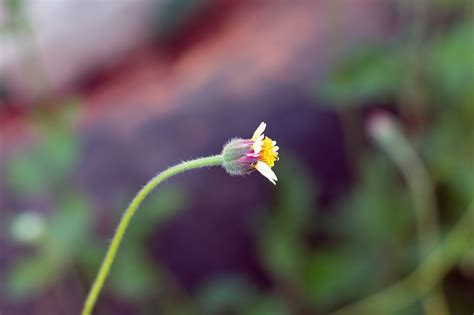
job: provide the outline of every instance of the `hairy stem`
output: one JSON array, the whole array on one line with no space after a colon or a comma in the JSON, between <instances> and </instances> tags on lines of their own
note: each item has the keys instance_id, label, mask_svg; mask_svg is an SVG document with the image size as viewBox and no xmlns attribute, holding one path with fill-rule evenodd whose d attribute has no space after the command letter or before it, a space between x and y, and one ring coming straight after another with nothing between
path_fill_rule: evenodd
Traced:
<instances>
[{"instance_id":1,"label":"hairy stem","mask_svg":"<svg viewBox=\"0 0 474 315\"><path fill-rule=\"evenodd\" d=\"M82 310L82 315L90 315L93 309L102 288L109 272L120 245L127 228L133 216L140 205L143 201L153 190L156 186L165 180L177 174L193 169L221 165L223 160L222 155L216 155L183 162L177 165L171 167L152 178L138 193L125 211L114 235L111 243L104 258L98 273L90 290Z\"/></svg>"}]
</instances>

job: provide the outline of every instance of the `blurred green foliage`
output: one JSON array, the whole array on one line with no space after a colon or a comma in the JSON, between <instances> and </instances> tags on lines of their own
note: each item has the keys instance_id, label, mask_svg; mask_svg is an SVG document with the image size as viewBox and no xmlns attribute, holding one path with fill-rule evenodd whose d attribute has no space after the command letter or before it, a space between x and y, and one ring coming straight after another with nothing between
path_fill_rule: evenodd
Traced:
<instances>
[{"instance_id":1,"label":"blurred green foliage","mask_svg":"<svg viewBox=\"0 0 474 315\"><path fill-rule=\"evenodd\" d=\"M264 315L284 315L291 314L288 308L281 299L275 296L264 292L251 285L246 281L236 276L229 276L216 279L202 289L197 296L196 303L199 314L207 314L211 315L224 314L234 315L241 314Z\"/></svg>"},{"instance_id":2,"label":"blurred green foliage","mask_svg":"<svg viewBox=\"0 0 474 315\"><path fill-rule=\"evenodd\" d=\"M37 116L33 125L42 139L33 146L22 150L9 159L9 163L6 168L8 187L19 200L34 200L38 198L47 198L50 209L39 210L33 209L28 212L36 217L36 225L43 224L41 236L31 245L35 252L22 258L13 265L8 273L7 282L8 293L16 299L22 299L39 293L62 277L61 270L66 271L73 261L79 250L88 240L84 237L89 235L90 224L89 213L90 207L86 198L79 193L75 188L62 185L64 179L71 175L72 168L78 155L79 143L70 126L74 115L75 103L64 104L63 110L45 120ZM18 232L29 227L21 227L29 222L18 220L24 214L20 213L10 220ZM17 233L11 235L18 241L22 241L22 236Z\"/></svg>"},{"instance_id":3,"label":"blurred green foliage","mask_svg":"<svg viewBox=\"0 0 474 315\"><path fill-rule=\"evenodd\" d=\"M89 213L89 208L83 199L78 196L69 196L60 202L60 208L56 211L54 216L50 217L45 228L45 235L35 246L35 250L33 254L23 257L13 265L8 274L7 283L9 294L16 299L22 299L38 294L52 285L61 278L74 261L75 257L79 254L80 249L87 245L90 226Z\"/></svg>"},{"instance_id":4,"label":"blurred green foliage","mask_svg":"<svg viewBox=\"0 0 474 315\"><path fill-rule=\"evenodd\" d=\"M321 282L316 281L310 290L320 305L333 305L348 299L353 299L363 293L367 294L379 285L392 281L399 275L400 271L408 270L407 262L401 261L402 257L413 250L409 236L410 231L408 225L411 221L410 207L405 193L397 183L395 172L387 160L378 158L367 158L361 172L363 177L350 195L342 200L336 207L336 213L331 213L326 219L326 229L334 239L328 247L316 251L313 259L318 267L311 269L312 275Z\"/></svg>"},{"instance_id":5,"label":"blurred green foliage","mask_svg":"<svg viewBox=\"0 0 474 315\"><path fill-rule=\"evenodd\" d=\"M14 258L6 273L5 293L12 299L21 302L47 291L70 274L84 275L91 281L95 274L107 247L105 240L93 232L94 225L92 214L95 208L73 178L80 151L80 140L74 128L78 102L69 102L52 114L48 112L35 115L31 125L37 132L38 137L32 145L17 151L8 159L6 182L15 199L21 203L26 201L34 206L28 210L18 211L8 219L10 238L13 242L28 249L24 254ZM185 194L180 187L167 185L151 196L136 215L134 223L127 232L123 248L116 260L112 270L113 276L110 280L111 291L125 301L139 302L145 304L153 297L160 294L166 296L167 276L150 256L146 241L159 224L185 206ZM48 208L41 207L34 209L35 200L39 201L47 199ZM115 223L122 213L117 210ZM84 283L75 283L80 289ZM120 200L120 206L127 203Z\"/></svg>"},{"instance_id":6,"label":"blurred green foliage","mask_svg":"<svg viewBox=\"0 0 474 315\"><path fill-rule=\"evenodd\" d=\"M339 66L331 73L328 81L317 89L317 95L334 105L343 108L350 106L362 106L374 101L397 101L397 97L403 94L404 85L413 79L407 76L412 75L409 46L403 42L409 39L403 37L388 42L364 45L357 50L351 58L344 58L338 62ZM431 106L456 106L463 107L472 116L474 98L472 86L474 79L474 59L472 55L474 48L473 32L474 22L466 21L452 26L447 30L433 36L425 42L419 43L419 49L423 56L417 56L417 67L421 69L428 98Z\"/></svg>"},{"instance_id":7,"label":"blurred green foliage","mask_svg":"<svg viewBox=\"0 0 474 315\"><path fill-rule=\"evenodd\" d=\"M366 102L373 100L385 100L395 96L401 85L404 71L403 56L395 50L401 48L393 47L383 47L375 45L360 48L351 58L341 60L340 65L331 75L330 80L327 84L323 84L316 93L333 105L343 108L350 106L362 105Z\"/></svg>"},{"instance_id":8,"label":"blurred green foliage","mask_svg":"<svg viewBox=\"0 0 474 315\"><path fill-rule=\"evenodd\" d=\"M149 256L149 251L146 247L146 240L157 227L159 223L163 222L177 211L185 206L184 194L183 190L174 186L163 188L157 191L135 216L134 222L127 231L127 236L123 243L120 253L117 257L112 268L111 272L114 276L110 278L110 282L116 292L123 298L129 300L137 300L150 298L157 294L158 291L164 290L166 285L165 279L158 265Z\"/></svg>"},{"instance_id":9,"label":"blurred green foliage","mask_svg":"<svg viewBox=\"0 0 474 315\"><path fill-rule=\"evenodd\" d=\"M396 36L384 42L364 45L348 58L342 55L334 70L329 73L328 80L317 88L317 97L334 106L342 115L343 124L349 114L362 130L367 126L361 118L367 110L373 108L373 104L383 104L396 114L407 129L407 133L413 145L421 156L430 174L441 212L442 230L447 230L474 196L474 21L469 13L473 6L464 1L438 1L426 3L427 20L420 22L415 20L414 25L404 25ZM330 298L329 305L336 305L348 299L353 300L394 282L416 265L416 253L418 244L414 243L413 207L407 196L405 184L394 165L382 156L374 156L369 147L359 145L356 151L363 153L353 157L359 161L355 171L356 183L349 196L335 208L339 215L330 218L331 234L345 246L331 247L326 256L319 257L322 261L329 260L331 268L320 273L329 279L330 286L315 286L313 291L324 290ZM453 292L447 301L457 301L449 305L454 315L472 311L472 301L459 299ZM429 28L430 18L451 15L458 17L434 28ZM338 275L343 275L347 291L335 291L331 294L331 286L336 286ZM421 28L428 31L411 37L412 27L421 27L415 23L428 23ZM353 265L341 263L345 252ZM410 311L420 315L422 311L415 306ZM353 281L351 274L362 276Z\"/></svg>"},{"instance_id":10,"label":"blurred green foliage","mask_svg":"<svg viewBox=\"0 0 474 315\"><path fill-rule=\"evenodd\" d=\"M276 278L298 279L302 279L302 263L306 260L307 250L305 247L305 233L308 229L312 220L312 216L315 203L316 189L308 172L303 166L286 153L284 162L280 163L278 171L280 179L277 198L274 207L270 210L265 211L266 217L262 218L262 222L259 226L259 252L265 265L270 273Z\"/></svg>"}]
</instances>

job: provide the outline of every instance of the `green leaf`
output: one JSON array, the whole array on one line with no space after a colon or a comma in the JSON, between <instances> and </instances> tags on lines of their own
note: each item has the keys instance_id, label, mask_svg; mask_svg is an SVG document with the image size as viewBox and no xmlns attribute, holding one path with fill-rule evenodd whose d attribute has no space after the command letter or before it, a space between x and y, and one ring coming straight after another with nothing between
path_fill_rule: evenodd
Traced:
<instances>
[{"instance_id":1,"label":"green leaf","mask_svg":"<svg viewBox=\"0 0 474 315\"><path fill-rule=\"evenodd\" d=\"M53 283L57 279L59 266L58 262L50 259L51 258L40 254L39 256L37 256L21 260L14 265L9 271L7 275L7 291L10 297L16 300L23 300L34 296L45 290L47 286Z\"/></svg>"},{"instance_id":2,"label":"green leaf","mask_svg":"<svg viewBox=\"0 0 474 315\"><path fill-rule=\"evenodd\" d=\"M361 171L362 177L359 184L346 199L340 202L339 207L340 215L334 217L333 225L335 230L341 232L353 242L366 246L379 246L384 242L392 242L397 240L393 236L403 235L412 221L412 210L411 201L405 189L397 183L397 174L394 169L392 163L385 157L366 158Z\"/></svg>"},{"instance_id":3,"label":"green leaf","mask_svg":"<svg viewBox=\"0 0 474 315\"><path fill-rule=\"evenodd\" d=\"M117 256L112 269L113 276L111 282L114 291L123 298L133 301L151 297L157 294L157 290L162 286L165 279L161 277L161 271L160 266L154 263L147 255L146 240L160 224L174 214L178 210L183 208L185 203L185 192L177 186L165 186L158 190L144 202L141 208L136 214L134 218L134 222L130 225L120 251Z\"/></svg>"},{"instance_id":4,"label":"green leaf","mask_svg":"<svg viewBox=\"0 0 474 315\"><path fill-rule=\"evenodd\" d=\"M70 172L76 162L77 157L79 153L79 142L77 137L70 130L62 128L58 128L46 133L40 147L40 158L47 173L48 171L48 176L53 177L55 181L62 180L63 177Z\"/></svg>"},{"instance_id":5,"label":"green leaf","mask_svg":"<svg viewBox=\"0 0 474 315\"><path fill-rule=\"evenodd\" d=\"M313 254L311 258L307 260L304 270L305 288L307 294L314 303L319 306L327 306L343 300L349 297L353 297L361 294L361 288L368 288L368 286L361 286L367 279L370 275L370 269L371 263L368 258L355 252L332 251L328 252L319 251Z\"/></svg>"},{"instance_id":6,"label":"green leaf","mask_svg":"<svg viewBox=\"0 0 474 315\"><path fill-rule=\"evenodd\" d=\"M474 167L472 167L474 152L474 129L469 118L466 118L461 111L452 110L439 117L429 134L424 138L423 147L425 155L434 179L445 186L452 193L457 196L460 204L452 205L450 211L454 211L454 209L462 209L467 202L472 198L472 193L474 190Z\"/></svg>"},{"instance_id":7,"label":"green leaf","mask_svg":"<svg viewBox=\"0 0 474 315\"><path fill-rule=\"evenodd\" d=\"M213 315L226 314L232 314L271 315L285 315L290 314L283 302L275 296L268 295L258 291L255 286L251 285L243 279L236 276L228 276L216 279L200 290L197 300L197 303L201 314Z\"/></svg>"},{"instance_id":8,"label":"green leaf","mask_svg":"<svg viewBox=\"0 0 474 315\"><path fill-rule=\"evenodd\" d=\"M70 173L76 161L79 152L80 144L77 136L65 121L61 121L61 123L53 122L47 125L48 119L37 124L40 131L40 137L37 143L26 149L13 155L7 164L7 177L9 185L12 189L19 194L45 194L51 192L58 185L64 182L64 177ZM41 128L41 124L46 125Z\"/></svg>"},{"instance_id":9,"label":"green leaf","mask_svg":"<svg viewBox=\"0 0 474 315\"><path fill-rule=\"evenodd\" d=\"M358 105L373 99L385 99L389 97L393 97L400 87L401 82L403 78L403 60L401 54L388 48L369 47L359 52L338 66L329 76L326 82L317 88L316 93L325 100L339 107L344 107Z\"/></svg>"},{"instance_id":10,"label":"green leaf","mask_svg":"<svg viewBox=\"0 0 474 315\"><path fill-rule=\"evenodd\" d=\"M7 180L11 189L20 194L37 194L44 193L48 186L50 178L46 170L45 170L37 153L33 151L19 153L8 161L7 168Z\"/></svg>"},{"instance_id":11,"label":"green leaf","mask_svg":"<svg viewBox=\"0 0 474 315\"><path fill-rule=\"evenodd\" d=\"M289 315L291 314L287 307L283 303L278 297L274 296L263 296L258 299L247 309L241 314L262 315Z\"/></svg>"},{"instance_id":12,"label":"green leaf","mask_svg":"<svg viewBox=\"0 0 474 315\"><path fill-rule=\"evenodd\" d=\"M90 227L90 205L83 199L81 195L77 195L73 193L65 193L58 202L57 209L52 216L47 230L46 247L52 254L65 259L74 257L88 241L90 241L89 235Z\"/></svg>"},{"instance_id":13,"label":"green leaf","mask_svg":"<svg viewBox=\"0 0 474 315\"><path fill-rule=\"evenodd\" d=\"M197 297L197 304L202 314L220 314L224 313L229 314L240 314L244 309L249 307L253 301L257 298L258 293L255 288L251 286L243 279L236 276L232 276L222 276L219 278L215 279L199 290L199 293Z\"/></svg>"},{"instance_id":14,"label":"green leaf","mask_svg":"<svg viewBox=\"0 0 474 315\"><path fill-rule=\"evenodd\" d=\"M129 228L127 232L127 240L133 239L141 242L144 238L149 237L153 230L157 228L160 224L164 222L179 210L184 208L186 203L186 192L181 187L175 186L163 186L154 193L142 204L141 208L135 215L133 224Z\"/></svg>"},{"instance_id":15,"label":"green leaf","mask_svg":"<svg viewBox=\"0 0 474 315\"><path fill-rule=\"evenodd\" d=\"M145 255L144 251L138 247L128 246L122 246L114 262L111 272L110 283L113 288L115 293L119 294L121 298L131 301L137 301L152 297L157 294L157 289L159 286L159 279L158 275L159 267L154 265Z\"/></svg>"},{"instance_id":16,"label":"green leaf","mask_svg":"<svg viewBox=\"0 0 474 315\"><path fill-rule=\"evenodd\" d=\"M472 110L474 102L474 39L474 23L463 23L455 26L449 32L439 35L432 43L431 47L430 68L430 76L433 82L433 92L442 98L446 106L468 106L471 110L470 114L474 115L474 110Z\"/></svg>"},{"instance_id":17,"label":"green leaf","mask_svg":"<svg viewBox=\"0 0 474 315\"><path fill-rule=\"evenodd\" d=\"M278 199L273 211L268 212L267 216L261 225L259 225L260 232L259 241L259 251L262 259L266 267L277 277L284 277L296 280L300 278L300 266L306 255L305 243L303 238L307 230L310 216L314 208L313 200L315 189L307 170L299 163L288 155L286 159L280 163L278 171L280 179Z\"/></svg>"}]
</instances>

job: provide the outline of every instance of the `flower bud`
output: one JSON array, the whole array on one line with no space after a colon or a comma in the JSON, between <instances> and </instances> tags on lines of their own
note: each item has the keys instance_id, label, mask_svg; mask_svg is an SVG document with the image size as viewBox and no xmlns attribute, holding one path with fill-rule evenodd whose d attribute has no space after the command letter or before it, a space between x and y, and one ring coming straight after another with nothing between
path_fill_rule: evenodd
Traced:
<instances>
[{"instance_id":1,"label":"flower bud","mask_svg":"<svg viewBox=\"0 0 474 315\"><path fill-rule=\"evenodd\" d=\"M267 137L265 137L263 133L266 127L266 125L263 121L255 131L251 139L236 138L231 140L224 146L222 154L223 158L223 166L230 175L245 175L257 170L274 184L276 184L277 178L272 169L275 163L279 159L278 154L278 146L276 146L276 142Z\"/></svg>"},{"instance_id":2,"label":"flower bud","mask_svg":"<svg viewBox=\"0 0 474 315\"><path fill-rule=\"evenodd\" d=\"M231 175L245 175L250 173L256 169L252 166L258 161L258 158L254 156L253 151L253 141L246 139L236 138L229 141L224 147L222 152L223 158L223 166L227 172Z\"/></svg>"}]
</instances>

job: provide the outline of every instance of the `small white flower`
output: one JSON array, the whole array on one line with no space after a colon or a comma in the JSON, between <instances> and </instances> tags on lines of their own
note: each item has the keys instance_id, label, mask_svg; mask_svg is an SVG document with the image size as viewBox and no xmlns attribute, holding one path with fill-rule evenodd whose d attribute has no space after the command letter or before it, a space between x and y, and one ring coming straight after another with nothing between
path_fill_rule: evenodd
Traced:
<instances>
[{"instance_id":1,"label":"small white flower","mask_svg":"<svg viewBox=\"0 0 474 315\"><path fill-rule=\"evenodd\" d=\"M223 167L232 175L242 175L250 173L255 170L259 172L275 185L278 179L272 168L279 159L278 152L279 148L276 144L276 142L267 137L263 134L266 127L266 123L262 122L255 131L251 139L234 139L225 146L223 152L224 160Z\"/></svg>"}]
</instances>

